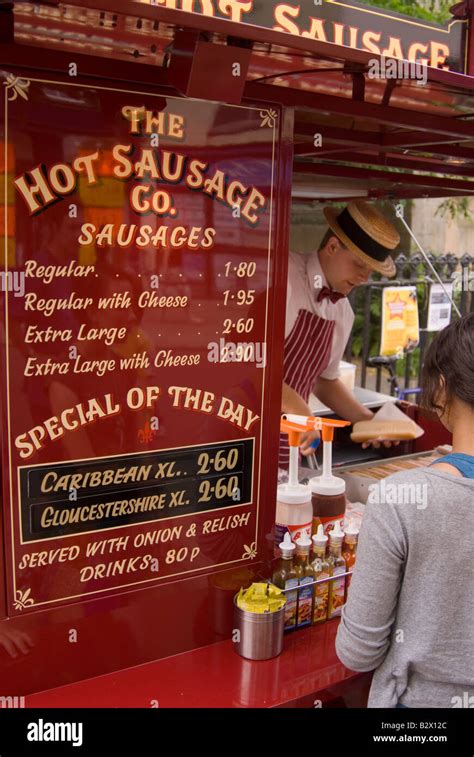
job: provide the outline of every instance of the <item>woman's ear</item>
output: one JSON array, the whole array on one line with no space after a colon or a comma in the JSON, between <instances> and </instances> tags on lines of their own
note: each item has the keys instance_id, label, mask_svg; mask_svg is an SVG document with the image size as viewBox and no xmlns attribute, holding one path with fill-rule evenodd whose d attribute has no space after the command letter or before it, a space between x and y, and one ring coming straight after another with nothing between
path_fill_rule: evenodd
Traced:
<instances>
[{"instance_id":1,"label":"woman's ear","mask_svg":"<svg viewBox=\"0 0 474 757\"><path fill-rule=\"evenodd\" d=\"M440 373L437 394L437 403L444 407L446 406L447 397L446 394L446 381L444 375Z\"/></svg>"},{"instance_id":2,"label":"woman's ear","mask_svg":"<svg viewBox=\"0 0 474 757\"><path fill-rule=\"evenodd\" d=\"M445 425L449 428L449 403L446 388L446 381L444 376L441 373L439 377L438 388L436 393L435 402L438 407L437 412L441 421Z\"/></svg>"}]
</instances>

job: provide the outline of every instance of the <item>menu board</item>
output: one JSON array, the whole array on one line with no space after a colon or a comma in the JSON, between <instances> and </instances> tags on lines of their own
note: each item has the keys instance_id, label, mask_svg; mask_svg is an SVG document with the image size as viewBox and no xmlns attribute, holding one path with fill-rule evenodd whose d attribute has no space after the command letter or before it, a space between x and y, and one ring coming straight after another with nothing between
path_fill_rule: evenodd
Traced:
<instances>
[{"instance_id":1,"label":"menu board","mask_svg":"<svg viewBox=\"0 0 474 757\"><path fill-rule=\"evenodd\" d=\"M257 560L263 537L258 528L262 486L262 435L268 374L271 367L269 301L272 279L274 210L273 185L279 138L280 111L252 105L234 106L83 83L58 76L57 80L26 78L2 71L4 111L1 151L3 265L2 414L3 491L8 611L12 615L184 577Z\"/></svg>"}]
</instances>

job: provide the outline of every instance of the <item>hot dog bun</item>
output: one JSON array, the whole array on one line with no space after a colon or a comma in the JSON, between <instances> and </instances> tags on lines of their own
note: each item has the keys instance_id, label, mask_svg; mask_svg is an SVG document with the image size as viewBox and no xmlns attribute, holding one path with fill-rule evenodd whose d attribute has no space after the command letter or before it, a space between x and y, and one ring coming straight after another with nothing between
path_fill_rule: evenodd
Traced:
<instances>
[{"instance_id":1,"label":"hot dog bun","mask_svg":"<svg viewBox=\"0 0 474 757\"><path fill-rule=\"evenodd\" d=\"M382 421L361 421L354 424L351 436L352 441L359 443L370 441L377 439L392 440L408 440L416 438L416 425L411 419L406 420Z\"/></svg>"}]
</instances>

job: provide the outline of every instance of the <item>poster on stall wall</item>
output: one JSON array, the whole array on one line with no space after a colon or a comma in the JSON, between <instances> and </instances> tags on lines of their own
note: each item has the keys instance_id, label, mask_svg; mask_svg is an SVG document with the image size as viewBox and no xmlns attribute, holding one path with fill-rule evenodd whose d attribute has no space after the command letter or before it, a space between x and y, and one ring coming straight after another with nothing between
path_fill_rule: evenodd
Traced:
<instances>
[{"instance_id":1,"label":"poster on stall wall","mask_svg":"<svg viewBox=\"0 0 474 757\"><path fill-rule=\"evenodd\" d=\"M380 354L388 356L393 355L414 349L419 342L419 325L417 292L415 286L405 286L403 287L387 287L383 289L382 305L381 347Z\"/></svg>"},{"instance_id":2,"label":"poster on stall wall","mask_svg":"<svg viewBox=\"0 0 474 757\"><path fill-rule=\"evenodd\" d=\"M453 282L444 283L444 288L439 284L432 284L430 290L427 325L427 331L440 331L451 322L451 315L452 305L451 301L453 293Z\"/></svg>"},{"instance_id":3,"label":"poster on stall wall","mask_svg":"<svg viewBox=\"0 0 474 757\"><path fill-rule=\"evenodd\" d=\"M259 558L259 513L266 375L271 368L268 296L272 283L274 205L273 184L279 133L279 110L225 105L55 80L26 79L1 71L5 118L2 140L2 242L4 249L3 334L1 356L4 526L6 530L8 610L12 615L199 574L212 569L244 565Z\"/></svg>"}]
</instances>

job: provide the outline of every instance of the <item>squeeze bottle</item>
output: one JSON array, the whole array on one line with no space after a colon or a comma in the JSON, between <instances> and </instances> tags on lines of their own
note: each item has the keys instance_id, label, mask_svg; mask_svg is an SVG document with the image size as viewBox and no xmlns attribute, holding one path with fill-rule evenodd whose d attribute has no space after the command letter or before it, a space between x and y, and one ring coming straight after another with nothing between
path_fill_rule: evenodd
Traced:
<instances>
[{"instance_id":1,"label":"squeeze bottle","mask_svg":"<svg viewBox=\"0 0 474 757\"><path fill-rule=\"evenodd\" d=\"M278 546L284 539L285 533L289 532L293 542L304 536L311 538L313 510L311 502L311 491L309 485L298 484L298 459L301 434L314 428L314 422L309 418L302 416L295 416L300 422L289 420L284 415L281 420L281 433L288 433L288 437L290 452L289 481L278 485L275 524L275 553L279 554Z\"/></svg>"},{"instance_id":2,"label":"squeeze bottle","mask_svg":"<svg viewBox=\"0 0 474 757\"><path fill-rule=\"evenodd\" d=\"M313 525L312 533L317 533L319 524L323 524L324 532L328 535L338 521L341 525L345 515L346 503L346 485L343 479L332 474L332 444L334 437L334 428L351 425L349 421L324 419L320 418L318 424L321 428L323 444L323 470L322 474L311 479L310 484L312 495Z\"/></svg>"}]
</instances>

